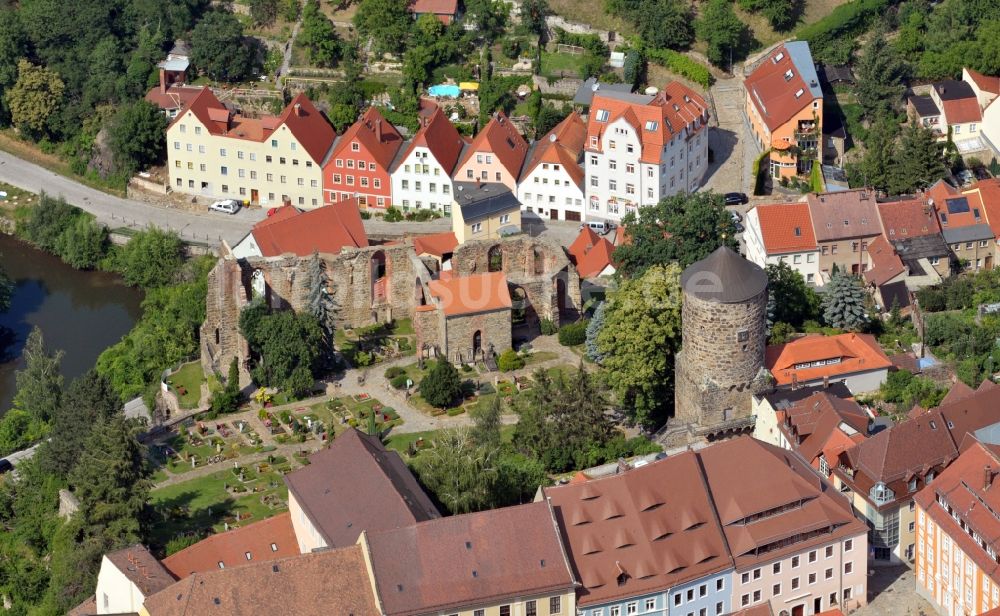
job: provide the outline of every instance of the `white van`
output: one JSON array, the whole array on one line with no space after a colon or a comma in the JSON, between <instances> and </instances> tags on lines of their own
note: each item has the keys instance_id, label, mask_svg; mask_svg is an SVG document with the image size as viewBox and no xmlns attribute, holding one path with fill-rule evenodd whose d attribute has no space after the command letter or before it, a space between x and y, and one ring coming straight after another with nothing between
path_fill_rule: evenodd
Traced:
<instances>
[{"instance_id":1,"label":"white van","mask_svg":"<svg viewBox=\"0 0 1000 616\"><path fill-rule=\"evenodd\" d=\"M212 203L209 207L209 211L216 211L229 214L234 214L238 212L241 206L239 201L231 199L227 200L222 200Z\"/></svg>"},{"instance_id":2,"label":"white van","mask_svg":"<svg viewBox=\"0 0 1000 616\"><path fill-rule=\"evenodd\" d=\"M581 229L588 227L595 232L602 235L607 233L615 228L615 224L607 221L589 221L581 224Z\"/></svg>"}]
</instances>

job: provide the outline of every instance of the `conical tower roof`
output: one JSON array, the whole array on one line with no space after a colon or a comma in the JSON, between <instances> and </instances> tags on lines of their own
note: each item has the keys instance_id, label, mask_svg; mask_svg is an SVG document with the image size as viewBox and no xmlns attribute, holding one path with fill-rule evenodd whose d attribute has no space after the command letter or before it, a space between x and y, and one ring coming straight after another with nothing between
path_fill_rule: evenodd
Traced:
<instances>
[{"instance_id":1,"label":"conical tower roof","mask_svg":"<svg viewBox=\"0 0 1000 616\"><path fill-rule=\"evenodd\" d=\"M719 248L706 258L691 265L682 273L681 282L684 292L703 300L721 303L738 303L746 301L760 294L767 286L767 277L763 269L747 260L727 247L723 246Z\"/></svg>"}]
</instances>

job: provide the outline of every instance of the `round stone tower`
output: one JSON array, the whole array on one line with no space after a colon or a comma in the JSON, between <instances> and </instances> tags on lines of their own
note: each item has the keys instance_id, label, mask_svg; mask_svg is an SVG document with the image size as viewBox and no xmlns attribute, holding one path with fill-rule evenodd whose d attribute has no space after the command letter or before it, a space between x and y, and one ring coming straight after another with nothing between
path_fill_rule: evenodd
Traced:
<instances>
[{"instance_id":1,"label":"round stone tower","mask_svg":"<svg viewBox=\"0 0 1000 616\"><path fill-rule=\"evenodd\" d=\"M706 258L689 266L683 273L681 279L683 294L682 319L682 351L676 359L675 408L675 423L686 424L695 435L711 437L729 431L736 432L752 428L750 417L752 404L751 395L766 390L770 381L764 362L766 338L767 278L762 269L726 247L721 247Z\"/></svg>"}]
</instances>

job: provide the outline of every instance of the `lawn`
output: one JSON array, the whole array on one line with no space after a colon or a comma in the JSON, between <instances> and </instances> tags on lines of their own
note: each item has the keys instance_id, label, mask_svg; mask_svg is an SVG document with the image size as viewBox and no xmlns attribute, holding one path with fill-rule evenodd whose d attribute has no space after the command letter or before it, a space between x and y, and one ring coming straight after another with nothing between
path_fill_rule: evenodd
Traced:
<instances>
[{"instance_id":1,"label":"lawn","mask_svg":"<svg viewBox=\"0 0 1000 616\"><path fill-rule=\"evenodd\" d=\"M390 435L386 441L386 447L396 451L404 456L409 456L410 445L414 443L419 439L423 439L425 448L431 446L434 440L441 432L441 430L434 430L402 434ZM508 443L512 441L515 425L503 425L500 429L503 442Z\"/></svg>"},{"instance_id":2,"label":"lawn","mask_svg":"<svg viewBox=\"0 0 1000 616\"><path fill-rule=\"evenodd\" d=\"M543 50L541 61L541 68L540 73L543 75L557 77L578 77L580 74L580 66L584 59L584 54L558 53L551 53Z\"/></svg>"},{"instance_id":3,"label":"lawn","mask_svg":"<svg viewBox=\"0 0 1000 616\"><path fill-rule=\"evenodd\" d=\"M554 13L563 17L569 21L583 23L598 29L619 32L623 37L634 34L634 28L624 20L610 15L604 11L604 2L597 1L593 2L582 2L578 0L550 0L549 5Z\"/></svg>"},{"instance_id":4,"label":"lawn","mask_svg":"<svg viewBox=\"0 0 1000 616\"><path fill-rule=\"evenodd\" d=\"M201 385L205 380L203 370L199 361L195 361L184 365L175 373L168 378L168 384L172 385L177 395L182 408L190 409L198 406L201 394Z\"/></svg>"},{"instance_id":5,"label":"lawn","mask_svg":"<svg viewBox=\"0 0 1000 616\"><path fill-rule=\"evenodd\" d=\"M287 490L280 473L270 469L262 473L257 473L256 469L246 469L245 482L240 482L232 468L208 476L194 479L152 491L150 495L150 503L158 515L158 520L150 526L152 543L161 546L175 536L191 532L203 533L211 529L222 531L224 522L245 524L268 518L287 509ZM227 485L244 490L243 495L237 495L226 489Z\"/></svg>"}]
</instances>

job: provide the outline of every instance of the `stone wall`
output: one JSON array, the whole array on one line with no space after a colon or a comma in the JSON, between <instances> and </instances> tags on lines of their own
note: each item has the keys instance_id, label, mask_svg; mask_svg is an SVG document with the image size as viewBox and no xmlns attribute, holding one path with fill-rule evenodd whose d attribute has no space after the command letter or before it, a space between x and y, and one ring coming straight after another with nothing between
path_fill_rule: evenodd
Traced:
<instances>
[{"instance_id":1,"label":"stone wall","mask_svg":"<svg viewBox=\"0 0 1000 616\"><path fill-rule=\"evenodd\" d=\"M445 341L446 347L442 350L453 363L471 363L480 357L479 353L474 356L473 341L475 332L481 332L481 350L487 353L491 350L498 355L512 346L511 325L511 312L508 308L490 312L468 315L451 316L445 319Z\"/></svg>"},{"instance_id":2,"label":"stone wall","mask_svg":"<svg viewBox=\"0 0 1000 616\"><path fill-rule=\"evenodd\" d=\"M693 424L704 428L751 416L751 392L767 385L763 381L764 352L766 341L766 314L767 294L765 290L746 302L726 304L703 300L685 292L683 297L682 320L682 352L676 357L675 422Z\"/></svg>"}]
</instances>

